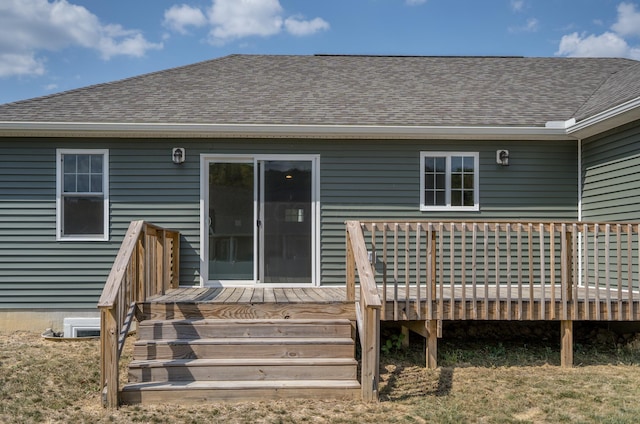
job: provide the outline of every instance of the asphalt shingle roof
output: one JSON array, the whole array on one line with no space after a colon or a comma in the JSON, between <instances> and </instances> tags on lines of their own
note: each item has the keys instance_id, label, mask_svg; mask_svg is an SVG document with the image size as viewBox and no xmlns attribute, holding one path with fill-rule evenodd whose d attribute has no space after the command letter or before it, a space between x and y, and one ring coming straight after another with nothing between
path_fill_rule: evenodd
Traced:
<instances>
[{"instance_id":1,"label":"asphalt shingle roof","mask_svg":"<svg viewBox=\"0 0 640 424\"><path fill-rule=\"evenodd\" d=\"M441 126L544 126L545 122L584 118L640 96L640 62L627 59L593 58L449 57L355 56L290 56L233 55L221 58L113 82L23 101L0 105L0 121L65 122L270 124Z\"/></svg>"}]
</instances>

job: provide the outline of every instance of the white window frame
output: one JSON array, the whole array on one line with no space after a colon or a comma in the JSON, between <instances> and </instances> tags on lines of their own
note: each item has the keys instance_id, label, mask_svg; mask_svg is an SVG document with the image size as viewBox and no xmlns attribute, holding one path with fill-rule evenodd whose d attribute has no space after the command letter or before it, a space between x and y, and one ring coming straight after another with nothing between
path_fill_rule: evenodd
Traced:
<instances>
[{"instance_id":1,"label":"white window frame","mask_svg":"<svg viewBox=\"0 0 640 424\"><path fill-rule=\"evenodd\" d=\"M109 225L110 221L109 212L109 153L108 149L56 149L56 240L61 241L109 241ZM95 155L99 154L103 156L103 168L102 189L104 205L103 206L103 234L82 236L78 235L73 235L67 236L63 234L63 197L64 169L62 161L62 156L68 154L84 154Z\"/></svg>"},{"instance_id":2,"label":"white window frame","mask_svg":"<svg viewBox=\"0 0 640 424\"><path fill-rule=\"evenodd\" d=\"M420 153L420 211L479 211L479 154L478 152L438 152L424 151ZM452 156L458 156L473 157L474 163L474 206L451 206L451 160ZM445 205L434 206L425 204L426 197L425 193L426 189L425 172L425 162L427 157L444 157L446 161L446 180L445 185L446 189L445 196Z\"/></svg>"}]
</instances>

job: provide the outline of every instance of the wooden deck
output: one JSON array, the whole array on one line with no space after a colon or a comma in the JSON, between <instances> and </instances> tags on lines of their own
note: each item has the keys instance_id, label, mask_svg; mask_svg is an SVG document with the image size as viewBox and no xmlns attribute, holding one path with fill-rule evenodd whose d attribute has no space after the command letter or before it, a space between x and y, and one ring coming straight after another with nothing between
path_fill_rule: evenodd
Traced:
<instances>
[{"instance_id":1,"label":"wooden deck","mask_svg":"<svg viewBox=\"0 0 640 424\"><path fill-rule=\"evenodd\" d=\"M575 291L573 299L565 304L560 297L553 297L549 287L535 286L522 291L519 296L512 296L511 289L504 286L490 285L476 288L457 286L443 288L442 297L435 300L431 306L437 320L573 320L640 321L640 293L623 291L580 287ZM180 303L202 308L205 304L229 307L224 310L225 318L233 318L235 309L239 318L245 318L251 313L249 305L256 307L268 305L275 306L271 310L284 315L293 310L293 306L302 304L307 319L316 310L327 312L334 311L337 305L343 305L348 311L345 287L276 288L248 287L204 288L182 288L169 290L166 294L153 296L146 302L159 305ZM426 300L426 288L411 287L409 298L404 291L394 293L394 287L387 287L386 293L379 287L382 304L381 321L405 321L428 320L429 312ZM547 299L543 305L541 298ZM355 300L359 300L358 291ZM418 307L417 299L421 299Z\"/></svg>"},{"instance_id":2,"label":"wooden deck","mask_svg":"<svg viewBox=\"0 0 640 424\"><path fill-rule=\"evenodd\" d=\"M136 317L138 321L166 319L199 319L203 318L214 319L320 319L329 317L356 321L355 303L346 301L345 288L267 288L239 287L237 288L180 288L167 290L164 295L151 296L144 302L137 305Z\"/></svg>"},{"instance_id":3,"label":"wooden deck","mask_svg":"<svg viewBox=\"0 0 640 424\"><path fill-rule=\"evenodd\" d=\"M105 406L116 407L120 401L134 402L187 398L200 401L257 396L276 398L291 388L291 396L302 396L304 391L295 385L307 380L307 396L337 394L352 396L359 390L364 401L378 400L380 337L380 321L397 321L426 338L425 363L429 368L437 367L437 338L441 336L442 320L499 320L558 321L561 331L561 366L573 365L573 321L640 321L640 224L623 223L421 222L385 223L348 221L346 225L345 287L263 287L179 288L179 233L134 220L126 234L98 305L101 310L101 381ZM134 319L151 330L149 338L138 342L145 352L130 365L134 377L145 381L119 389L118 371L124 341ZM233 346L230 359L251 351L255 356L239 365L233 381L218 382L218 366L228 358L213 358L221 345ZM321 371L322 359L307 360L320 352L338 353L345 343L348 348L339 359L350 372L337 371L343 378L317 383L328 375ZM244 379L260 380L263 365L275 366L272 353L288 357L283 373L274 369L272 380L258 389L243 384ZM325 336L324 329L338 326L351 335L343 340ZM268 349L254 347L257 327L286 338L257 336ZM159 398L152 394L160 381L179 374ZM198 393L184 394L187 385L182 384L193 376ZM356 330L360 341L360 362L354 361ZM235 337L226 336L218 329L230 327ZM165 338L165 334L180 327L185 330ZM354 366L360 366L359 380L354 380ZM304 328L305 340L298 340L299 328ZM292 371L292 383L283 381ZM166 352L165 358L157 358L158 352ZM169 366L182 366L179 373ZM166 362L148 364L148 360Z\"/></svg>"}]
</instances>

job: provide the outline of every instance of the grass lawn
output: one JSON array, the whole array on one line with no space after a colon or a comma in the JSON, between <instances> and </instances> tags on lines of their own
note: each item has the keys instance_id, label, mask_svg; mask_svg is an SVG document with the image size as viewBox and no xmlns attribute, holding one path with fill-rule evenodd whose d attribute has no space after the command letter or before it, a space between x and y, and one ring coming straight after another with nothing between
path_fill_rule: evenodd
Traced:
<instances>
[{"instance_id":1,"label":"grass lawn","mask_svg":"<svg viewBox=\"0 0 640 424\"><path fill-rule=\"evenodd\" d=\"M575 348L575 368L563 369L559 367L559 343L540 341L486 342L443 339L439 347L439 370L426 370L423 365L423 341L418 337L412 338L411 347L383 355L381 361L380 403L367 405L358 401L322 400L299 400L204 404L196 406L151 405L122 407L118 410L102 409L99 394L99 345L97 341L56 342L41 339L39 335L20 332L0 335L0 423L247 423L432 423L557 423L561 422L610 423L635 423L640 421L640 350L613 344L577 344ZM127 355L132 351L128 342Z\"/></svg>"}]
</instances>

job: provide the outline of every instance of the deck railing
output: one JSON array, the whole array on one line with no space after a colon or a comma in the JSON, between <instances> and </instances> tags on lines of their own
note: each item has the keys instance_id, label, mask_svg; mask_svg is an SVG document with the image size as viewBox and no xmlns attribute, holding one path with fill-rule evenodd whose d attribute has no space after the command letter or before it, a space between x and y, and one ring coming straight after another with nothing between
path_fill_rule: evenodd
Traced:
<instances>
[{"instance_id":1,"label":"deck railing","mask_svg":"<svg viewBox=\"0 0 640 424\"><path fill-rule=\"evenodd\" d=\"M640 223L476 222L349 222L347 228L361 227L366 246L361 256L366 257L371 265L373 284L378 284L384 320L510 320L633 320L637 313L637 304L640 300L638 278L640 242Z\"/></svg>"},{"instance_id":2,"label":"deck railing","mask_svg":"<svg viewBox=\"0 0 640 424\"><path fill-rule=\"evenodd\" d=\"M356 271L360 283L359 288L359 300L356 304L357 321L362 354L361 383L363 401L374 401L378 399L380 336L380 310L382 305L375 282L373 269L369 260L362 229L359 223L351 221L347 223L346 251L347 301L356 301Z\"/></svg>"},{"instance_id":3,"label":"deck railing","mask_svg":"<svg viewBox=\"0 0 640 424\"><path fill-rule=\"evenodd\" d=\"M143 221L132 221L119 250L99 301L98 306L101 312L101 389L105 406L112 408L119 405L119 361L124 343L134 316L136 302L144 301L150 296L163 293L169 288L177 288L179 284L179 250L180 236L179 232L164 229Z\"/></svg>"}]
</instances>

